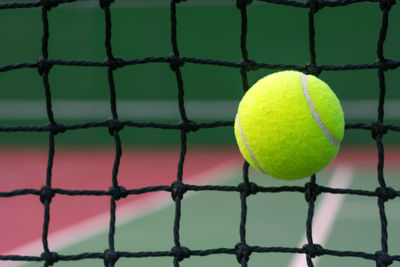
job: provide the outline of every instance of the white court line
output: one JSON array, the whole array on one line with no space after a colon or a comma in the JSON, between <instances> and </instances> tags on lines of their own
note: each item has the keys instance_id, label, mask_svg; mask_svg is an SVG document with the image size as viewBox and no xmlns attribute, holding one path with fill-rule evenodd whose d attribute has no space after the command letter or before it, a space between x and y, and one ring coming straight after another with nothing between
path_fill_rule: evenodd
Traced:
<instances>
[{"instance_id":1,"label":"white court line","mask_svg":"<svg viewBox=\"0 0 400 267\"><path fill-rule=\"evenodd\" d=\"M57 251L105 232L109 229L109 210L99 215L49 235L48 240L51 251ZM157 192L148 197L119 206L117 206L117 212L116 216L117 220L116 226L121 226L131 221L153 213L173 204L170 193L166 192ZM215 184L219 183L237 173L241 168L237 161L230 161L225 163L191 177L184 179L187 183L196 185ZM41 238L40 238L25 245L3 254L4 255L39 255L43 252L43 248ZM30 262L16 262L6 261L8 267L13 267L22 266ZM197 193L192 191L185 194L185 199Z\"/></svg>"},{"instance_id":2,"label":"white court line","mask_svg":"<svg viewBox=\"0 0 400 267\"><path fill-rule=\"evenodd\" d=\"M117 104L118 114L123 120L128 119L153 119L178 120L180 116L178 108L177 100L149 100L128 100L118 100ZM52 100L54 114L56 119L95 119L104 120L111 116L108 100ZM185 105L188 115L193 119L223 119L232 120L235 116L239 102L238 100L186 100ZM0 100L0 120L43 120L47 119L45 104L44 100L27 100L10 99L6 100ZM350 119L373 119L376 115L376 110L379 102L372 100L343 100L341 102L344 112L345 118ZM400 100L389 100L385 102L385 118L390 119L400 119Z\"/></svg>"},{"instance_id":3,"label":"white court line","mask_svg":"<svg viewBox=\"0 0 400 267\"><path fill-rule=\"evenodd\" d=\"M313 220L313 242L316 244L324 245L329 236L336 218L340 210L344 200L344 194L333 194L325 193L322 198L315 212ZM337 188L347 188L350 186L353 176L353 170L348 166L338 166L335 171L329 183L328 187ZM288 267L307 267L306 258L305 254L296 254L292 259ZM299 245L300 248L307 243L306 235L304 235ZM316 267L319 259L317 256L313 261Z\"/></svg>"}]
</instances>

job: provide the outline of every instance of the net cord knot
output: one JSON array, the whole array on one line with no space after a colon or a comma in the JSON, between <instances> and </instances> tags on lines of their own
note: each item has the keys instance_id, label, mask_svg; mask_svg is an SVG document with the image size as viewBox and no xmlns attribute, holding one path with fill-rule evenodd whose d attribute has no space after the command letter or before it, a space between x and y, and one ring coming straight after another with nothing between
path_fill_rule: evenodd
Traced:
<instances>
[{"instance_id":1,"label":"net cord knot","mask_svg":"<svg viewBox=\"0 0 400 267\"><path fill-rule=\"evenodd\" d=\"M113 0L100 0L99 3L99 4L102 9L109 8L109 6L115 1Z\"/></svg>"},{"instance_id":2,"label":"net cord knot","mask_svg":"<svg viewBox=\"0 0 400 267\"><path fill-rule=\"evenodd\" d=\"M384 59L386 58L380 59L378 58L375 62L375 66L381 70L384 71L395 69L397 67L396 63L389 59Z\"/></svg>"},{"instance_id":3,"label":"net cord knot","mask_svg":"<svg viewBox=\"0 0 400 267\"><path fill-rule=\"evenodd\" d=\"M399 195L397 193L393 188L389 187L377 187L375 191L378 195L380 199L381 199L385 202L391 199L393 199Z\"/></svg>"},{"instance_id":4,"label":"net cord knot","mask_svg":"<svg viewBox=\"0 0 400 267\"><path fill-rule=\"evenodd\" d=\"M198 124L194 121L188 120L190 121L182 121L178 123L179 127L187 133L190 132L194 132L198 130L200 128Z\"/></svg>"},{"instance_id":5,"label":"net cord knot","mask_svg":"<svg viewBox=\"0 0 400 267\"><path fill-rule=\"evenodd\" d=\"M45 261L47 265L51 266L55 263L59 261L59 257L57 253L55 252L46 251L41 254L41 259Z\"/></svg>"},{"instance_id":6,"label":"net cord knot","mask_svg":"<svg viewBox=\"0 0 400 267\"><path fill-rule=\"evenodd\" d=\"M380 7L381 11L388 10L388 11L390 10L392 6L396 4L396 0L381 0L380 3Z\"/></svg>"},{"instance_id":7,"label":"net cord knot","mask_svg":"<svg viewBox=\"0 0 400 267\"><path fill-rule=\"evenodd\" d=\"M312 258L317 257L315 256L320 256L324 254L324 250L322 246L318 244L305 244L303 247L303 249L307 255L308 255Z\"/></svg>"},{"instance_id":8,"label":"net cord knot","mask_svg":"<svg viewBox=\"0 0 400 267\"><path fill-rule=\"evenodd\" d=\"M46 126L46 127L53 135L57 135L59 133L64 133L66 131L66 127L61 123L55 122L49 122Z\"/></svg>"},{"instance_id":9,"label":"net cord knot","mask_svg":"<svg viewBox=\"0 0 400 267\"><path fill-rule=\"evenodd\" d=\"M309 7L311 12L313 13L311 14L315 14L316 13L324 7L324 5L322 1L318 0L308 0L307 3L308 8Z\"/></svg>"},{"instance_id":10,"label":"net cord knot","mask_svg":"<svg viewBox=\"0 0 400 267\"><path fill-rule=\"evenodd\" d=\"M178 71L178 69L184 65L184 63L179 57L174 54L169 54L168 58L170 67L173 71Z\"/></svg>"},{"instance_id":11,"label":"net cord knot","mask_svg":"<svg viewBox=\"0 0 400 267\"><path fill-rule=\"evenodd\" d=\"M114 266L114 263L119 259L119 255L113 250L109 249L106 249L104 252L104 258L103 260L106 267L110 266Z\"/></svg>"},{"instance_id":12,"label":"net cord knot","mask_svg":"<svg viewBox=\"0 0 400 267\"><path fill-rule=\"evenodd\" d=\"M241 9L244 8L252 3L253 0L237 0L236 3L237 8Z\"/></svg>"},{"instance_id":13,"label":"net cord knot","mask_svg":"<svg viewBox=\"0 0 400 267\"><path fill-rule=\"evenodd\" d=\"M57 0L41 0L40 2L43 7L46 11L50 11L53 7L55 7L59 4Z\"/></svg>"},{"instance_id":14,"label":"net cord knot","mask_svg":"<svg viewBox=\"0 0 400 267\"><path fill-rule=\"evenodd\" d=\"M112 186L109 188L109 192L113 199L118 200L122 198L126 198L129 194L127 190L122 186L120 186L116 187Z\"/></svg>"},{"instance_id":15,"label":"net cord knot","mask_svg":"<svg viewBox=\"0 0 400 267\"><path fill-rule=\"evenodd\" d=\"M371 125L371 134L374 140L378 135L382 135L381 136L387 133L388 131L387 127L379 121L374 121Z\"/></svg>"},{"instance_id":16,"label":"net cord knot","mask_svg":"<svg viewBox=\"0 0 400 267\"><path fill-rule=\"evenodd\" d=\"M255 194L259 192L259 186L256 184L252 182L243 182L238 185L239 191L245 193L246 197L252 194Z\"/></svg>"},{"instance_id":17,"label":"net cord knot","mask_svg":"<svg viewBox=\"0 0 400 267\"><path fill-rule=\"evenodd\" d=\"M322 71L320 67L319 68L316 64L309 62L305 65L307 74L310 74L315 76L319 76Z\"/></svg>"},{"instance_id":18,"label":"net cord knot","mask_svg":"<svg viewBox=\"0 0 400 267\"><path fill-rule=\"evenodd\" d=\"M46 185L41 188L40 197L40 202L41 200L42 204L45 204L45 201L48 200L49 202L50 203L52 199L55 195L54 189Z\"/></svg>"},{"instance_id":19,"label":"net cord knot","mask_svg":"<svg viewBox=\"0 0 400 267\"><path fill-rule=\"evenodd\" d=\"M123 59L122 58L108 57L104 60L104 63L113 70L120 68L125 66L125 63Z\"/></svg>"},{"instance_id":20,"label":"net cord knot","mask_svg":"<svg viewBox=\"0 0 400 267\"><path fill-rule=\"evenodd\" d=\"M186 185L179 181L176 181L172 183L171 188L171 196L174 201L175 201L178 196L182 199L184 194L185 194L187 190Z\"/></svg>"},{"instance_id":21,"label":"net cord knot","mask_svg":"<svg viewBox=\"0 0 400 267\"><path fill-rule=\"evenodd\" d=\"M241 69L247 71L254 71L259 69L259 65L258 67L257 64L254 60L247 60L241 59L239 62L240 66L241 64Z\"/></svg>"},{"instance_id":22,"label":"net cord knot","mask_svg":"<svg viewBox=\"0 0 400 267\"><path fill-rule=\"evenodd\" d=\"M310 182L309 182L305 184L305 198L307 202L314 202L319 194L321 193L321 189L320 188L317 184Z\"/></svg>"},{"instance_id":23,"label":"net cord knot","mask_svg":"<svg viewBox=\"0 0 400 267\"><path fill-rule=\"evenodd\" d=\"M120 121L117 119L113 118L109 118L107 121L109 129L109 132L112 137L115 131L117 131L118 132L124 128L124 124Z\"/></svg>"},{"instance_id":24,"label":"net cord knot","mask_svg":"<svg viewBox=\"0 0 400 267\"><path fill-rule=\"evenodd\" d=\"M42 76L45 74L47 75L49 72L52 66L52 65L48 60L48 59L44 57L40 57L37 61L37 66L39 74Z\"/></svg>"},{"instance_id":25,"label":"net cord knot","mask_svg":"<svg viewBox=\"0 0 400 267\"><path fill-rule=\"evenodd\" d=\"M247 263L249 260L250 256L252 252L251 248L245 243L242 243L242 242L235 245L237 261L240 263L242 263L243 258Z\"/></svg>"},{"instance_id":26,"label":"net cord knot","mask_svg":"<svg viewBox=\"0 0 400 267\"><path fill-rule=\"evenodd\" d=\"M376 266L379 267L386 267L392 264L393 262L392 257L390 256L385 252L381 251L377 251L375 254L376 258Z\"/></svg>"},{"instance_id":27,"label":"net cord knot","mask_svg":"<svg viewBox=\"0 0 400 267\"><path fill-rule=\"evenodd\" d=\"M171 252L172 252L179 262L186 258L189 258L191 255L191 251L186 247L178 246L171 248Z\"/></svg>"}]
</instances>

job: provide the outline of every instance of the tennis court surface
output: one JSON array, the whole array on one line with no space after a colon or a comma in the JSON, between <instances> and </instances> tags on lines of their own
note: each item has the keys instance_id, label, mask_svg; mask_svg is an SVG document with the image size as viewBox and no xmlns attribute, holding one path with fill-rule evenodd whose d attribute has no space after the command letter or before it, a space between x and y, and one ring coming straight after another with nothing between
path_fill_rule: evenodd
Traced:
<instances>
[{"instance_id":1,"label":"tennis court surface","mask_svg":"<svg viewBox=\"0 0 400 267\"><path fill-rule=\"evenodd\" d=\"M267 266L288 267L375 266L379 267L400 266L399 164L400 160L400 83L398 49L400 45L400 7L395 0L235 0L10 0L0 1L0 195L0 266L185 266ZM281 70L294 70L320 78L328 83L342 104L345 118L345 134L339 156L323 171L303 180L285 181L274 179L254 171L241 157L235 143L233 127L237 106L244 93L260 78Z\"/></svg>"},{"instance_id":2,"label":"tennis court surface","mask_svg":"<svg viewBox=\"0 0 400 267\"><path fill-rule=\"evenodd\" d=\"M317 198L314 219L314 241L328 249L374 252L378 247L380 236L380 220L375 197L337 195L324 193ZM52 200L49 239L50 248L63 255L70 255L90 252L101 253L107 248L109 223L109 196L68 196L58 195ZM241 205L239 192L204 192L186 193L182 203L182 216L180 226L181 245L195 251L213 248L233 248L239 239ZM116 217L115 243L117 251L142 252L169 251L173 245L173 228L175 213L174 203L169 192L156 192L142 195L132 195L118 201ZM247 241L250 246L276 247L302 247L306 242L304 238L308 205L303 193L295 192L280 193L259 193L248 197ZM42 251L43 206L38 196L21 196L16 198L6 198L2 200L1 212L6 215L0 225L2 238L0 254L13 254L39 256ZM82 149L60 148L54 160L53 188L105 190L109 187L113 160L113 149ZM175 179L179 150L171 148L132 148L125 149L121 162L119 177L120 185L128 189L160 185L169 186ZM183 182L194 185L221 185L238 186L242 180L242 160L238 151L233 148L195 148L188 151ZM373 149L344 147L337 159L318 177L318 184L335 188L345 188L369 190L373 191L377 186L375 170L376 156ZM47 150L32 148L28 149L9 149L2 152L2 183L0 191L9 191L19 188L40 188L44 179L47 160ZM262 266L266 263L276 266L307 266L304 254L266 253L253 253L248 266ZM223 255L193 256L183 261L184 266L235 266L237 262L236 255L224 254ZM394 254L400 253L398 244L400 213L399 202L394 202L386 207L390 237L389 244ZM400 186L398 178L400 154L400 149L388 149L386 157L386 182L396 188ZM374 262L361 259L349 259L322 255L315 260L316 266L375 266ZM169 266L173 258L167 257L123 258L118 260L118 266ZM252 181L263 187L304 186L308 179L291 182L284 182L250 170ZM103 266L103 259L87 259L82 261L60 262L55 266ZM41 262L27 264L7 261L1 266L43 266Z\"/></svg>"}]
</instances>

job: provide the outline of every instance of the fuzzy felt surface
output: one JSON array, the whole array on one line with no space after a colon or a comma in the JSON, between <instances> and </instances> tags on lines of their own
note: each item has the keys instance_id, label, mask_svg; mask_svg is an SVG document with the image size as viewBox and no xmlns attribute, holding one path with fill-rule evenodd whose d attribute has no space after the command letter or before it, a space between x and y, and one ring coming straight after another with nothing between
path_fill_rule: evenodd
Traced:
<instances>
[{"instance_id":1,"label":"fuzzy felt surface","mask_svg":"<svg viewBox=\"0 0 400 267\"><path fill-rule=\"evenodd\" d=\"M339 147L332 144L316 122L304 93L302 83L302 73L295 71L282 71L267 76L261 79L248 90L240 102L235 122L235 136L241 153L251 166L258 170L262 171L257 165L254 158L266 173L276 178L289 180L303 178L318 172L327 166L337 154ZM312 102L322 122L333 137L339 142L343 139L344 131L344 115L339 100L326 83L311 75L307 75L306 79L308 91ZM241 132L238 125L238 117L240 120Z\"/></svg>"}]
</instances>

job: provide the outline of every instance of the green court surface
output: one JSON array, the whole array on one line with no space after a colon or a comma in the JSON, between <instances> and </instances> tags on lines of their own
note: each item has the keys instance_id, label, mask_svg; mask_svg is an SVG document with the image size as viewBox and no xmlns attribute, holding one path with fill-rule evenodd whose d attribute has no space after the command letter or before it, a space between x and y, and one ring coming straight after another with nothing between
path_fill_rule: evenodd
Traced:
<instances>
[{"instance_id":1,"label":"green court surface","mask_svg":"<svg viewBox=\"0 0 400 267\"><path fill-rule=\"evenodd\" d=\"M322 9L315 15L317 63L327 65L354 64L371 64L377 59L376 50L382 14L377 3L361 3L342 7ZM237 62L241 59L240 42L240 12L235 6L235 1L221 0L203 2L194 0L180 3L177 8L178 32L178 44L181 57L189 57ZM288 7L254 1L248 8L248 36L247 45L250 60L271 64L295 64L303 66L309 61L308 20L307 9ZM176 78L167 63L151 63L124 67L114 71L120 119L127 120L178 123L181 119L178 112ZM117 1L111 6L112 26L112 42L114 55L128 60L149 57L167 57L171 52L169 7L166 1ZM95 1L80 1L61 5L49 11L49 59L78 60L103 62L106 56L104 45L104 14ZM64 124L71 124L90 120L103 121L111 116L108 100L109 94L106 68L66 66L55 65L49 75L55 119ZM214 120L233 120L237 104L243 94L242 84L239 69L210 65L186 63L182 69L188 117L199 122ZM47 121L44 102L44 91L41 78L35 68L0 72L1 97L0 108L0 126L33 125L45 125ZM0 32L2 36L1 48L0 66L23 62L35 62L41 55L42 22L40 8L27 9L6 9L0 11ZM376 120L379 85L377 70L360 70L356 71L323 71L320 77L332 87L344 106L346 122L370 122ZM385 122L398 124L400 91L396 89L400 81L399 69L386 71L386 97ZM124 133L124 144L179 144L178 134L165 137L164 132L150 129L133 129ZM57 142L65 144L109 144L107 129L87 129L64 134ZM400 42L399 28L400 6L396 4L391 10L387 37L385 43L385 57L395 60ZM188 140L193 143L233 144L235 140L228 127L198 133ZM47 144L47 133L7 133L1 132L0 143L13 144ZM370 134L357 130L346 132L344 142L372 144ZM276 70L249 71L249 84ZM396 134L387 134L385 142L399 143ZM62 101L73 101L68 110L64 110ZM122 108L121 101L128 101L128 109ZM136 107L149 102L150 109ZM86 108L94 103L96 108Z\"/></svg>"},{"instance_id":2,"label":"green court surface","mask_svg":"<svg viewBox=\"0 0 400 267\"><path fill-rule=\"evenodd\" d=\"M347 196L344 204L336 219L335 226L325 247L328 248L341 250L362 251L372 253L381 250L380 243L381 235L379 213L376 199L357 196ZM400 203L397 201L389 201L385 206L388 222L388 239L389 253L396 254L400 252L399 240L400 232L399 228L400 224ZM369 266L373 267L377 264L361 259L343 258L327 256L321 257L320 266ZM356 188L368 190L373 190L378 186L376 176L371 173L365 172L360 172L353 179L352 188ZM385 177L388 185L398 188L400 184L398 177L398 172L388 172ZM400 263L394 261L393 266L400 266Z\"/></svg>"},{"instance_id":3,"label":"green court surface","mask_svg":"<svg viewBox=\"0 0 400 267\"><path fill-rule=\"evenodd\" d=\"M238 193L201 192L186 196L183 201L180 234L181 245L191 249L232 248L239 242L240 200ZM290 193L268 194L259 193L248 198L247 241L249 245L299 247L304 234L307 206L302 193ZM322 245L328 249L344 251L359 251L374 253L380 250L380 220L375 197L346 196L343 202L339 202L338 213L328 230ZM171 200L171 205L117 227L115 239L116 251L169 251L173 246L173 235L174 207ZM271 266L306 267L305 258L297 264L293 263L295 255L279 253L253 253L247 266ZM389 253L399 254L400 218L400 205L397 200L387 202L386 208L389 234ZM108 246L107 231L58 252L64 255L75 254L86 252L103 252ZM213 255L204 257L193 256L181 262L181 266L193 267L202 266L238 266L235 255ZM377 180L373 172L350 170L347 176L342 173L341 178L350 183L349 188L372 190L377 187ZM315 261L317 267L348 266L357 267L376 266L375 262L357 258L326 256L322 256ZM120 258L115 266L172 266L172 257L160 257L158 258ZM251 180L262 186L302 185L307 181L284 182L251 172ZM55 266L103 266L102 260L84 260L75 262L60 262ZM339 169L331 169L320 174L316 182L324 186L332 182L332 176ZM386 175L387 184L396 188L400 187L397 172L389 171ZM238 172L223 179L223 184L236 185L242 181ZM323 205L325 194L318 196L315 219L321 211L319 207ZM38 263L23 266L42 266ZM323 226L329 225L329 222L323 222ZM400 266L396 261L392 266ZM333 198L328 201L338 201Z\"/></svg>"}]
</instances>

